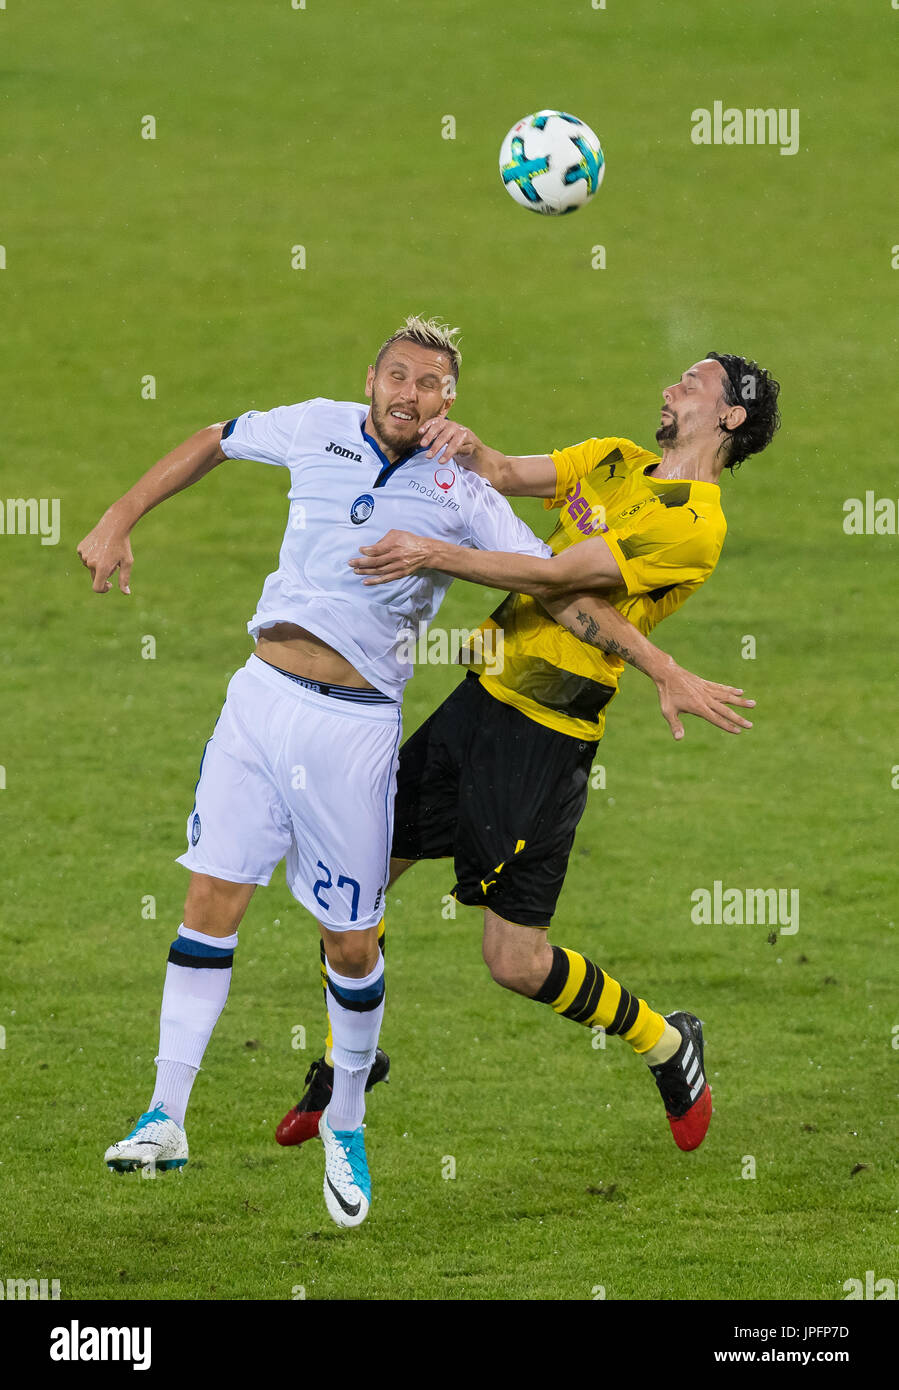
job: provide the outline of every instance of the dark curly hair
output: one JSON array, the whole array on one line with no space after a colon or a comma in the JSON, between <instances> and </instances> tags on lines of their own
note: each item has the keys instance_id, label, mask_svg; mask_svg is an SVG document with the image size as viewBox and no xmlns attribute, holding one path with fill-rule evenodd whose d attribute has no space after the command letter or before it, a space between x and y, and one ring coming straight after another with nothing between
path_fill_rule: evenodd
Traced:
<instances>
[{"instance_id":1,"label":"dark curly hair","mask_svg":"<svg viewBox=\"0 0 899 1390\"><path fill-rule=\"evenodd\" d=\"M732 470L740 465L744 459L765 449L782 423L778 407L780 383L755 362L736 355L710 352L705 355L721 364L725 374L724 397L726 404L743 406L747 412L746 419L732 430L720 425L726 436L727 460L724 466Z\"/></svg>"}]
</instances>

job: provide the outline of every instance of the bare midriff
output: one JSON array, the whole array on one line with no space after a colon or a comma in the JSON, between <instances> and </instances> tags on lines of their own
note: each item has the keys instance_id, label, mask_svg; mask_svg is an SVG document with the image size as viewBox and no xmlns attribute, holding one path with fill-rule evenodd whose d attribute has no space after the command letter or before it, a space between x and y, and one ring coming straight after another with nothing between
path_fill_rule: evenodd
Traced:
<instances>
[{"instance_id":1,"label":"bare midriff","mask_svg":"<svg viewBox=\"0 0 899 1390\"><path fill-rule=\"evenodd\" d=\"M344 657L322 640L302 627L284 621L262 629L257 639L255 654L267 663L304 678L326 684L340 685L362 689L375 689Z\"/></svg>"}]
</instances>

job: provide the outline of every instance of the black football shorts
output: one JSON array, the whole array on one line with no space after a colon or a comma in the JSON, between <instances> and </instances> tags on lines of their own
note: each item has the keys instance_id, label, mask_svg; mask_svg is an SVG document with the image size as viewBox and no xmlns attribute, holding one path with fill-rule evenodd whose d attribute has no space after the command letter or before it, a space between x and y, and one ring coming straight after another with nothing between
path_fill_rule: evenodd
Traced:
<instances>
[{"instance_id":1,"label":"black football shorts","mask_svg":"<svg viewBox=\"0 0 899 1390\"><path fill-rule=\"evenodd\" d=\"M563 884L575 832L585 806L590 769L598 746L543 726L489 694L471 672L400 749L392 856L411 860L453 857L457 879L453 894L464 905L487 907L508 921L534 927L548 927Z\"/></svg>"}]
</instances>

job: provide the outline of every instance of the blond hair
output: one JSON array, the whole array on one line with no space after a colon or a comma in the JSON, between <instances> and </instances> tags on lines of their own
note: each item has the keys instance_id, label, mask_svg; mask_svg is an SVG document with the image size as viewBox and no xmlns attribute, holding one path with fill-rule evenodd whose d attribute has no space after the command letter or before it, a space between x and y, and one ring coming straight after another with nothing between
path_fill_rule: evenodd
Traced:
<instances>
[{"instance_id":1,"label":"blond hair","mask_svg":"<svg viewBox=\"0 0 899 1390\"><path fill-rule=\"evenodd\" d=\"M395 342L407 341L444 354L449 358L451 371L454 380L458 381L461 362L461 352L455 339L460 332L459 328L451 328L436 318L426 319L416 315L411 315L406 318L404 325L397 330L383 343L378 352L375 364L376 371L384 354Z\"/></svg>"}]
</instances>

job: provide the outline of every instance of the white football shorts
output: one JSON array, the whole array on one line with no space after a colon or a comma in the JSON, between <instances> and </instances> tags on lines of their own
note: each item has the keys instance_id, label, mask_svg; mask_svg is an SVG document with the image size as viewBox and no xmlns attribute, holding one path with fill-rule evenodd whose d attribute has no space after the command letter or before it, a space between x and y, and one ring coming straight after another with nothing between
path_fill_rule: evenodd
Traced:
<instances>
[{"instance_id":1,"label":"white football shorts","mask_svg":"<svg viewBox=\"0 0 899 1390\"><path fill-rule=\"evenodd\" d=\"M388 875L402 708L392 701L367 703L323 694L305 687L253 655L229 682L225 703L202 758L193 809L187 821L188 850L176 862L196 872L239 883L268 884L275 867L286 857L286 881L294 897L330 930L361 930L380 923Z\"/></svg>"}]
</instances>

